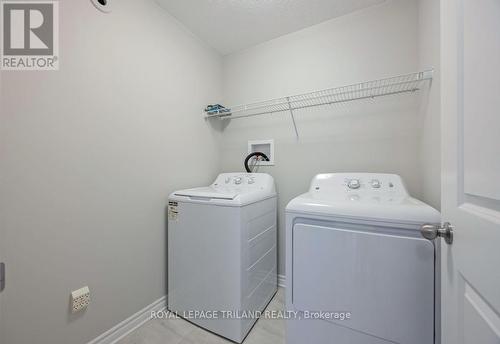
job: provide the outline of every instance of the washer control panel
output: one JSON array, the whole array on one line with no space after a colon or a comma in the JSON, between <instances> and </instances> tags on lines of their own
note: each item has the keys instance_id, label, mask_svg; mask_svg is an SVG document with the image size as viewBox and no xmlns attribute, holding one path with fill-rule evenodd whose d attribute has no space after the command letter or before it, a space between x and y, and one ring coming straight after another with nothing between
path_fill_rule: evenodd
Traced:
<instances>
[{"instance_id":1,"label":"washer control panel","mask_svg":"<svg viewBox=\"0 0 500 344\"><path fill-rule=\"evenodd\" d=\"M247 184L252 185L250 184L255 184L255 177L251 176L237 176L233 177L226 177L224 181L224 184L227 185L243 185Z\"/></svg>"},{"instance_id":2,"label":"washer control panel","mask_svg":"<svg viewBox=\"0 0 500 344\"><path fill-rule=\"evenodd\" d=\"M237 189L252 188L260 188L264 187L270 183L273 183L272 177L266 174L262 173L225 173L220 175L212 185L212 187L219 188L233 188Z\"/></svg>"}]
</instances>

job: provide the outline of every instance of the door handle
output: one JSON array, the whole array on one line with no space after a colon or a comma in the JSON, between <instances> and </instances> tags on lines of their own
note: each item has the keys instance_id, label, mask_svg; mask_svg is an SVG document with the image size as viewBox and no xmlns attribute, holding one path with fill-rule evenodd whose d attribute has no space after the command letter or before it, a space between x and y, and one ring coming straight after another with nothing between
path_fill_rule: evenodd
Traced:
<instances>
[{"instance_id":1,"label":"door handle","mask_svg":"<svg viewBox=\"0 0 500 344\"><path fill-rule=\"evenodd\" d=\"M431 241L438 237L443 237L446 243L451 245L453 242L453 226L449 222L445 222L443 225L439 225L427 224L422 225L420 230L423 237Z\"/></svg>"}]
</instances>

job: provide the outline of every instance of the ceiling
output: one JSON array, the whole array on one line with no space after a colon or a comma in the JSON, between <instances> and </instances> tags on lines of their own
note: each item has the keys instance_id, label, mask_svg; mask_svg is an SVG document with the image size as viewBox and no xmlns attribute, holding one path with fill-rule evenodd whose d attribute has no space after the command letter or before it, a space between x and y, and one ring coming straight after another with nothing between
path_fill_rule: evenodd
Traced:
<instances>
[{"instance_id":1,"label":"ceiling","mask_svg":"<svg viewBox=\"0 0 500 344\"><path fill-rule=\"evenodd\" d=\"M196 35L223 55L229 54L269 40L363 8L384 2L386 0L156 0L158 3Z\"/></svg>"}]
</instances>

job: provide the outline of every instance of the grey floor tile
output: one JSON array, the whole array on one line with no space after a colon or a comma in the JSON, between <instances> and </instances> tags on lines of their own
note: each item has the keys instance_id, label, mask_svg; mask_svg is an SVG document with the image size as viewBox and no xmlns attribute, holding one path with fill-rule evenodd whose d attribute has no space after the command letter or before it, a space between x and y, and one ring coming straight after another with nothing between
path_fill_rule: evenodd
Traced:
<instances>
[{"instance_id":1,"label":"grey floor tile","mask_svg":"<svg viewBox=\"0 0 500 344\"><path fill-rule=\"evenodd\" d=\"M196 326L185 320L180 318L172 318L168 319L165 319L159 320L161 324L162 325L168 330L182 337L184 337L190 333L192 331L197 328Z\"/></svg>"},{"instance_id":2,"label":"grey floor tile","mask_svg":"<svg viewBox=\"0 0 500 344\"><path fill-rule=\"evenodd\" d=\"M148 322L118 342L116 344L230 344L232 342L202 329L185 320L178 318L171 318L167 319L155 319ZM261 317L257 322L245 340L243 344L285 344L285 321L282 319L273 319L266 317ZM279 288L275 296L266 309L272 311L280 311L284 310L284 288Z\"/></svg>"},{"instance_id":3,"label":"grey floor tile","mask_svg":"<svg viewBox=\"0 0 500 344\"><path fill-rule=\"evenodd\" d=\"M183 336L180 334L162 324L162 321L158 319L155 319L148 322L121 340L116 344L166 344L164 343L173 344L178 344L182 340Z\"/></svg>"},{"instance_id":4,"label":"grey floor tile","mask_svg":"<svg viewBox=\"0 0 500 344\"><path fill-rule=\"evenodd\" d=\"M200 328L196 328L195 330L191 331L188 335L183 338L179 344L227 344L231 343L231 342L221 337L204 330Z\"/></svg>"}]
</instances>

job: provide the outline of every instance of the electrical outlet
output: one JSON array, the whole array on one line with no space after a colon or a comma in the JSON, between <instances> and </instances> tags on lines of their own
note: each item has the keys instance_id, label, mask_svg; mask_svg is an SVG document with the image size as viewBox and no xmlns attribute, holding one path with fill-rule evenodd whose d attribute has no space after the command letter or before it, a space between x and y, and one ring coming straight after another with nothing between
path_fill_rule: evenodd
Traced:
<instances>
[{"instance_id":1,"label":"electrical outlet","mask_svg":"<svg viewBox=\"0 0 500 344\"><path fill-rule=\"evenodd\" d=\"M82 288L72 292L71 295L71 303L72 313L75 313L80 311L86 309L90 302L90 291L88 286L86 286Z\"/></svg>"}]
</instances>

